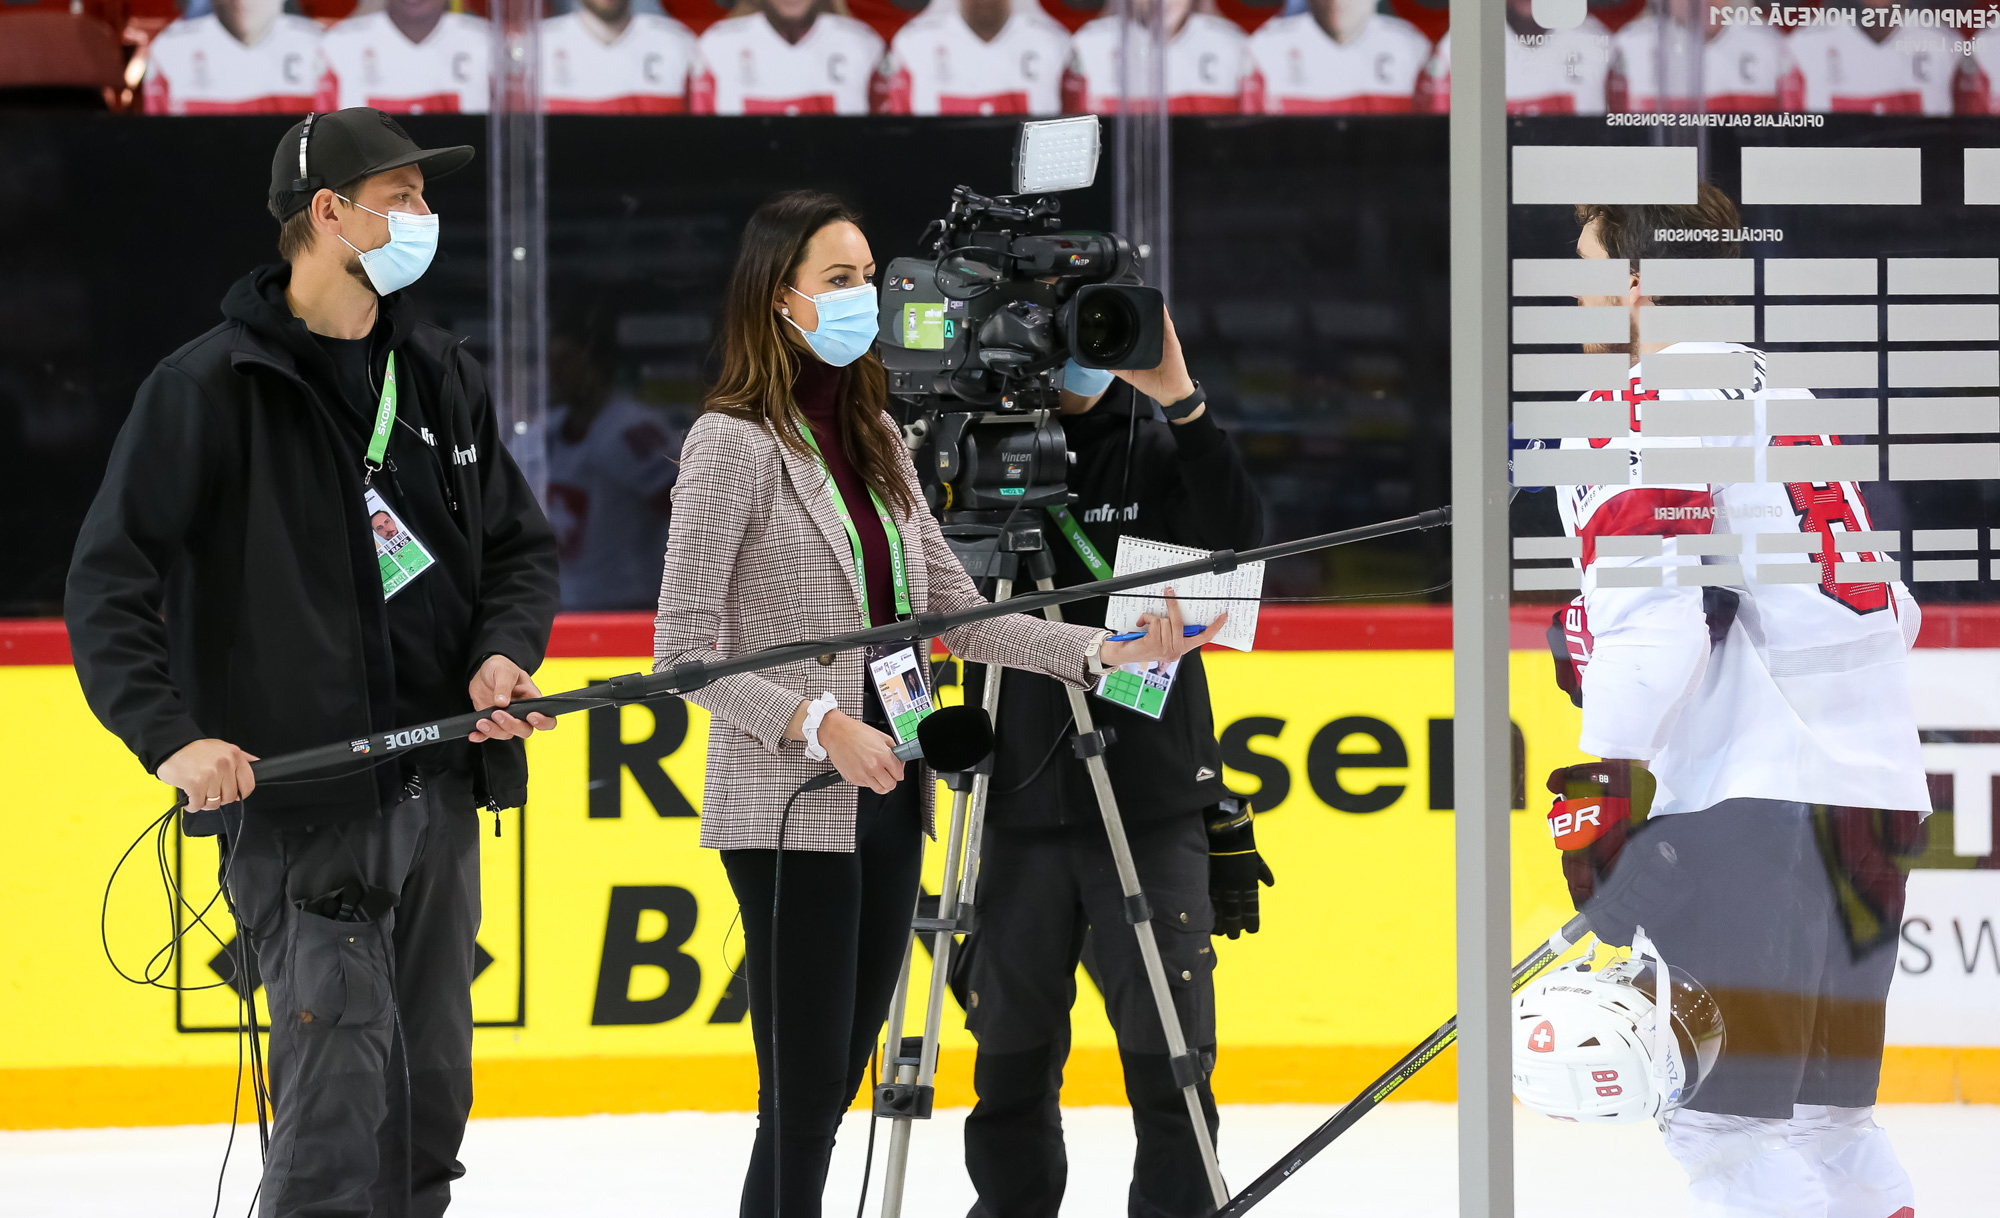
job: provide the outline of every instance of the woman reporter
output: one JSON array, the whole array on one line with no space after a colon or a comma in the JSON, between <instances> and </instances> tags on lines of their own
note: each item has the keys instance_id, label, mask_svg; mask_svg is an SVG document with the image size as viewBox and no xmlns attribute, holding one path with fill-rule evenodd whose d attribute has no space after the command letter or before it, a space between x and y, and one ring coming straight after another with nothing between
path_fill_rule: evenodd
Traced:
<instances>
[{"instance_id":1,"label":"woman reporter","mask_svg":"<svg viewBox=\"0 0 2000 1218\"><path fill-rule=\"evenodd\" d=\"M924 507L911 458L886 411L885 371L870 350L876 333L875 263L853 213L834 196L797 191L772 198L749 220L725 299L722 371L683 447L656 625L655 670L888 623L911 613L956 611L982 601ZM922 834L931 828L934 784L895 757L882 705L865 683L865 653L850 651L718 680L686 696L712 713L701 825L701 844L719 850L742 913L752 1026L760 1070L759 1123L741 1206L742 1217L815 1218L839 1119L856 1094L894 987L917 894ZM1186 639L1177 608L1139 639L1113 643L1101 631L1015 614L947 632L944 642L966 660L1025 668L1086 688L1103 665L1172 660L1206 641L1222 623ZM850 785L798 792L831 764ZM771 913L782 865L778 936Z\"/></svg>"}]
</instances>

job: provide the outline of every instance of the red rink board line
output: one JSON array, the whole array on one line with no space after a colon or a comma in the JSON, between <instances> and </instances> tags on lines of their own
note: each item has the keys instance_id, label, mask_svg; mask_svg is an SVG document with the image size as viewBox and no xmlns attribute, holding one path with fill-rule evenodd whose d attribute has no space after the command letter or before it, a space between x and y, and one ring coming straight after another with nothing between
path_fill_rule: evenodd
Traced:
<instances>
[{"instance_id":1,"label":"red rink board line","mask_svg":"<svg viewBox=\"0 0 2000 1218\"><path fill-rule=\"evenodd\" d=\"M1450 608L1442 605L1367 607L1265 605L1260 612L1256 648L1267 651L1448 650L1451 642ZM651 654L653 617L645 612L565 613L557 618L548 658L637 657ZM1919 648L2000 648L2000 604L1936 604L1924 607ZM72 661L66 630L60 619L0 619L0 665L69 665ZM1537 652L1545 647L1544 634L1555 606L1514 606L1510 611L1510 648Z\"/></svg>"}]
</instances>

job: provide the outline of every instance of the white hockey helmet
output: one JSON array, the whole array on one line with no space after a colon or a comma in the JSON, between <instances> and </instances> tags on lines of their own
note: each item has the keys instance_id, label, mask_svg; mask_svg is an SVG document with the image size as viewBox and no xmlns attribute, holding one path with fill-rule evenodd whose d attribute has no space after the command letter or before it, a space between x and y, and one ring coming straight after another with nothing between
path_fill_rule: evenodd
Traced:
<instances>
[{"instance_id":1,"label":"white hockey helmet","mask_svg":"<svg viewBox=\"0 0 2000 1218\"><path fill-rule=\"evenodd\" d=\"M1523 988L1515 997L1512 1039L1514 1095L1527 1107L1548 1117L1581 1122L1620 1123L1656 1119L1687 1102L1712 1072L1724 1046L1724 1026L1718 1007L1704 988L1684 971L1668 967L1641 927L1635 934L1631 955L1599 971L1589 970L1591 952ZM1672 1012L1669 1020L1658 1017L1662 1008Z\"/></svg>"}]
</instances>

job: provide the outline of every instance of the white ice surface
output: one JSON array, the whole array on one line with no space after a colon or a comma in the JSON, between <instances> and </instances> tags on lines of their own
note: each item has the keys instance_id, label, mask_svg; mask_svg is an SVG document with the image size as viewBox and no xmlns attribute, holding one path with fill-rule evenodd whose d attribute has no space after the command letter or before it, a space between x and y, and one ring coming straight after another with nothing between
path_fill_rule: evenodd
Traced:
<instances>
[{"instance_id":1,"label":"white ice surface","mask_svg":"<svg viewBox=\"0 0 2000 1218\"><path fill-rule=\"evenodd\" d=\"M747 1114L679 1114L473 1121L462 1156L469 1170L450 1212L463 1218L586 1218L669 1215L679 1218L733 1218L753 1123ZM227 1126L0 1133L0 1215L11 1217L197 1218L209 1214ZM1444 1218L1456 1214L1455 1111L1452 1105L1394 1102L1374 1112L1256 1209L1267 1218L1350 1215L1378 1218ZM1649 1124L1587 1128L1548 1121L1516 1108L1517 1201L1521 1218L1680 1218L1687 1213L1683 1179ZM1994 1146L2000 1146L2000 1106L1900 1105L1877 1112L1917 1184L1918 1213L1933 1218L1995 1214ZM1132 1146L1129 1116L1120 1108L1082 1108L1064 1112L1071 1168L1064 1218L1112 1218L1123 1213ZM925 1218L956 1218L972 1204L959 1141L964 1109L916 1124L905 1212ZM1301 1106L1233 1106L1222 1109L1224 1172L1234 1186L1248 1182L1324 1119L1328 1110ZM825 1202L827 1218L843 1218L855 1203L867 1122L851 1114L836 1150ZM242 1215L254 1185L255 1129L240 1128L221 1213ZM877 1214L885 1125L868 1210Z\"/></svg>"}]
</instances>

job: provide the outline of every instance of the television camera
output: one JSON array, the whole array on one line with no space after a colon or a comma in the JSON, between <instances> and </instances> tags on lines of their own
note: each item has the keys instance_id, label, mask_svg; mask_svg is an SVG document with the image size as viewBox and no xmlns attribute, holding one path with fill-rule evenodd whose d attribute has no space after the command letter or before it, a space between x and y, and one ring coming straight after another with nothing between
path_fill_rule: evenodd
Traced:
<instances>
[{"instance_id":1,"label":"television camera","mask_svg":"<svg viewBox=\"0 0 2000 1218\"><path fill-rule=\"evenodd\" d=\"M990 522L1019 510L1065 504L1068 455L1057 412L1066 368L1133 369L1155 368L1162 359L1165 325L1162 293L1139 284L1138 257L1128 241L1114 233L1062 229L1058 193L1094 182L1098 148L1098 120L1087 117L1025 124L1015 164L1016 194L988 197L962 185L954 190L949 214L927 227L915 256L892 259L882 277L878 350L933 512L953 520Z\"/></svg>"}]
</instances>

